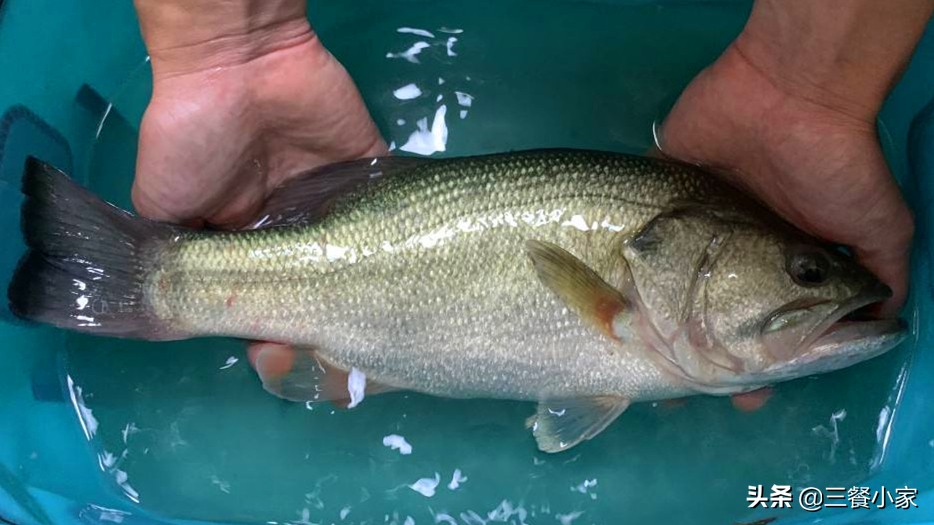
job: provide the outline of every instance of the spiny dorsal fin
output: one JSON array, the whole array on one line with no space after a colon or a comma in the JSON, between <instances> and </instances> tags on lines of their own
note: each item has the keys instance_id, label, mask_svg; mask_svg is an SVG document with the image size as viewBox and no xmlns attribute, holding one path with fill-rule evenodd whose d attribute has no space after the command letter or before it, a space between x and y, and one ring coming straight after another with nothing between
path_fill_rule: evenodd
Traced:
<instances>
[{"instance_id":1,"label":"spiny dorsal fin","mask_svg":"<svg viewBox=\"0 0 934 525\"><path fill-rule=\"evenodd\" d=\"M252 224L251 229L264 228L276 226L305 224L316 221L328 213L332 206L340 197L345 196L364 185L433 161L422 158L385 156L368 158L331 164L313 169L289 179L273 192L258 215L258 219Z\"/></svg>"},{"instance_id":2,"label":"spiny dorsal fin","mask_svg":"<svg viewBox=\"0 0 934 525\"><path fill-rule=\"evenodd\" d=\"M619 396L595 396L571 399L545 401L538 404L536 413L527 420L527 427L531 428L540 450L549 453L561 452L596 436L618 417L631 404L627 398Z\"/></svg>"}]
</instances>

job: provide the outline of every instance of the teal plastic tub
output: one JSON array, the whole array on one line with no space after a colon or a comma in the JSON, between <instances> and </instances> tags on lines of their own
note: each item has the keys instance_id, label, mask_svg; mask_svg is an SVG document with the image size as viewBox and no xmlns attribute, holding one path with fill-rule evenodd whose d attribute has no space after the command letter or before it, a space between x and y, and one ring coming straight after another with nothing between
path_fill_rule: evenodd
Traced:
<instances>
[{"instance_id":1,"label":"teal plastic tub","mask_svg":"<svg viewBox=\"0 0 934 525\"><path fill-rule=\"evenodd\" d=\"M929 403L934 383L932 255L934 156L934 32L929 30L880 117L881 138L889 161L916 214L918 233L913 256L912 295L903 315L913 328L912 338L892 353L843 371L782 384L763 410L740 414L723 398L695 397L678 406L668 403L636 405L599 437L559 456L539 454L522 422L532 409L529 403L441 399L404 392L375 397L349 412L287 403L266 394L247 365L241 342L215 339L170 343L141 343L80 336L18 322L0 307L0 519L17 524L124 523L478 524L757 523L934 523L934 424ZM353 75L386 139L401 153L439 156L558 146L641 152L652 145L652 129L693 76L716 57L740 30L751 6L746 2L554 1L319 1L311 4L311 20L325 43ZM138 125L150 93L150 73L131 3L100 0L7 0L0 4L0 281L3 288L24 248L19 234L20 176L25 157L32 154L55 164L110 201L128 208ZM797 495L810 488L917 489L916 508L802 510ZM795 498L791 509L748 509L749 486L791 485ZM409 455L389 447L401 439L412 447Z\"/></svg>"}]
</instances>

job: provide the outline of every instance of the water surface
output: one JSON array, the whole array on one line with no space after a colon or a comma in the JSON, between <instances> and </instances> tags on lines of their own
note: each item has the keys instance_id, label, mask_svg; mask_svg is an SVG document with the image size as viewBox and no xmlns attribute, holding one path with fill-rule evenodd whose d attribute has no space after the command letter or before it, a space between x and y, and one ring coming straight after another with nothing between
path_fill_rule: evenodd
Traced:
<instances>
[{"instance_id":1,"label":"water surface","mask_svg":"<svg viewBox=\"0 0 934 525\"><path fill-rule=\"evenodd\" d=\"M898 351L844 371L779 385L770 403L755 413L738 413L725 398L695 397L682 404L636 404L598 438L560 455L540 454L523 424L534 405L517 402L442 399L405 392L372 397L351 411L289 403L266 394L247 364L241 342L207 339L176 343L138 343L70 335L59 363L60 376L98 464L101 483L133 508L168 517L243 523L382 523L409 524L554 523L730 523L773 514L748 514L745 501L747 485L848 486L866 477L880 462L907 351ZM351 71L385 137L400 154L444 156L557 146L643 152L652 145L652 123L660 119L691 77L714 58L741 28L749 5L734 2L622 6L599 2L342 2L327 0L312 5L312 20L326 45ZM127 206L138 122L149 94L149 66L140 58L140 67L123 73L127 78L105 119L91 153L89 180L94 191ZM403 441L412 448L408 455L386 445ZM49 473L36 472L32 483L41 487ZM109 511L90 510L93 519Z\"/></svg>"}]
</instances>

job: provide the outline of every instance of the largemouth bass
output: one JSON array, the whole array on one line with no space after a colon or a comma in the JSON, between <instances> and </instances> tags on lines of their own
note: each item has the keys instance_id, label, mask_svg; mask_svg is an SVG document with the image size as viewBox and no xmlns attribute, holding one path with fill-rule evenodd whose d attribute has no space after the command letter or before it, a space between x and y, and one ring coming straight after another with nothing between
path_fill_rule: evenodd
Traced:
<instances>
[{"instance_id":1,"label":"largemouth bass","mask_svg":"<svg viewBox=\"0 0 934 525\"><path fill-rule=\"evenodd\" d=\"M839 369L884 353L906 335L898 320L845 321L847 314L890 296L890 290L845 254L797 230L717 178L682 164L627 155L573 150L547 150L450 159L377 158L332 165L293 179L272 196L254 229L234 232L195 231L138 218L103 202L48 165L30 159L24 178L23 229L29 248L8 291L12 311L22 317L68 329L110 336L163 340L215 335L287 343L295 347L286 360L259 357L254 364L267 390L288 400L320 401L361 395L364 377L371 389L408 389L441 396L515 399L539 402L529 424L541 450L555 453L597 435L632 403L701 393L722 395L745 392L788 379Z\"/></svg>"}]
</instances>

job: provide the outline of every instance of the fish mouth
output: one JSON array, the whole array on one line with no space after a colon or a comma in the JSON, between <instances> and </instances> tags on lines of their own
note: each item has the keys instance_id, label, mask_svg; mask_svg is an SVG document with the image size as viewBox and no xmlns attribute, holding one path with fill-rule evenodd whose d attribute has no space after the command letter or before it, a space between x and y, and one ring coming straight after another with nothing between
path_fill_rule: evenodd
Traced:
<instances>
[{"instance_id":1,"label":"fish mouth","mask_svg":"<svg viewBox=\"0 0 934 525\"><path fill-rule=\"evenodd\" d=\"M881 355L897 346L908 336L905 323L898 319L882 319L865 321L838 321L811 343L804 352L788 361L774 363L765 369L763 374L773 380L785 380L793 378L824 373L845 368Z\"/></svg>"},{"instance_id":2,"label":"fish mouth","mask_svg":"<svg viewBox=\"0 0 934 525\"><path fill-rule=\"evenodd\" d=\"M788 361L775 363L766 370L773 374L786 375L790 377L823 373L843 368L879 356L901 343L907 337L907 325L899 319L878 319L870 318L864 314L865 308L889 298L892 294L888 287L881 284L864 291L849 301L842 304L812 331L810 336L805 339L794 357Z\"/></svg>"},{"instance_id":3,"label":"fish mouth","mask_svg":"<svg viewBox=\"0 0 934 525\"><path fill-rule=\"evenodd\" d=\"M908 326L899 319L876 319L878 320L855 321L841 320L834 323L810 345L808 350L809 354L813 349L820 349L828 347L839 347L849 344L857 343L870 339L888 336L905 332Z\"/></svg>"},{"instance_id":4,"label":"fish mouth","mask_svg":"<svg viewBox=\"0 0 934 525\"><path fill-rule=\"evenodd\" d=\"M764 370L762 376L768 377L770 381L779 381L839 370L879 356L898 346L908 335L907 325L901 319L878 319L856 320L854 314L861 309L878 301L862 299L842 308L842 312L834 315L817 330L815 336L802 347L802 351L789 360L776 362Z\"/></svg>"},{"instance_id":5,"label":"fish mouth","mask_svg":"<svg viewBox=\"0 0 934 525\"><path fill-rule=\"evenodd\" d=\"M900 344L908 335L905 323L898 319L883 319L871 318L864 313L866 308L891 297L891 289L879 283L867 286L848 300L835 307L829 302L800 303L794 308L782 310L788 312L824 309L828 312L800 341L784 350L783 355L772 353L783 345L781 332L776 333L776 339L766 342L767 348L771 345L772 362L759 372L748 374L745 381L760 384L766 384L839 370L883 354ZM776 316L783 315L781 310Z\"/></svg>"},{"instance_id":6,"label":"fish mouth","mask_svg":"<svg viewBox=\"0 0 934 525\"><path fill-rule=\"evenodd\" d=\"M801 348L807 351L812 348L830 345L839 345L856 341L879 334L889 333L894 326L901 326L900 321L896 319L874 319L863 314L866 308L888 299L893 295L889 287L881 283L875 283L866 287L850 300L843 303L837 308L823 321L814 328L811 333L802 343Z\"/></svg>"},{"instance_id":7,"label":"fish mouth","mask_svg":"<svg viewBox=\"0 0 934 525\"><path fill-rule=\"evenodd\" d=\"M867 285L849 299L841 302L826 300L799 299L775 311L763 324L760 333L767 352L774 363L795 360L816 346L824 346L833 343L838 345L865 337L871 337L874 328L889 330L884 324L865 324L873 322L863 314L865 308L891 297L892 292L886 285L877 282Z\"/></svg>"}]
</instances>

